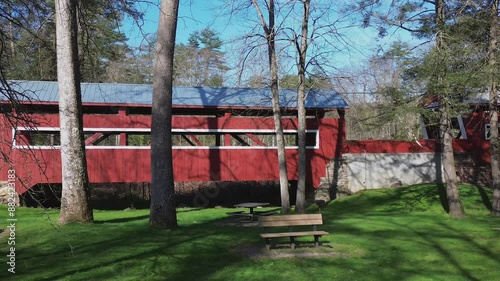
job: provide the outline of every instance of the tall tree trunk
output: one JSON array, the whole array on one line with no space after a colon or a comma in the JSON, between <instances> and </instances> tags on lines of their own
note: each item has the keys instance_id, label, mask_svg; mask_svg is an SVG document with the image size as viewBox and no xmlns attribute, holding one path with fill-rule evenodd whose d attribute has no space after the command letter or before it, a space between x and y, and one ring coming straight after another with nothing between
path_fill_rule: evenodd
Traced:
<instances>
[{"instance_id":1,"label":"tall tree trunk","mask_svg":"<svg viewBox=\"0 0 500 281\"><path fill-rule=\"evenodd\" d=\"M445 29L445 0L437 0L435 3L437 31L436 40L436 46L438 54L438 67L436 80L438 93L440 100L440 136L442 160L450 216L454 218L465 217L465 212L461 203L459 194L457 177L452 143L453 139L451 132L450 108L449 99L450 97L446 83L446 56L444 35ZM441 167L435 167L439 169Z\"/></svg>"},{"instance_id":2,"label":"tall tree trunk","mask_svg":"<svg viewBox=\"0 0 500 281\"><path fill-rule=\"evenodd\" d=\"M493 197L492 212L493 215L500 216L500 141L498 133L498 100L499 102L496 77L497 73L496 52L497 47L498 25L498 0L492 0L490 13L491 17L490 26L490 31L489 48L488 52L489 56L490 78L489 97L489 107L490 113L489 117L490 121L490 139L491 161Z\"/></svg>"},{"instance_id":3,"label":"tall tree trunk","mask_svg":"<svg viewBox=\"0 0 500 281\"><path fill-rule=\"evenodd\" d=\"M290 210L290 206L288 186L288 178L285 148L285 140L284 140L281 111L279 101L278 74L275 40L275 11L274 0L269 0L268 7L269 25L266 24L264 17L256 0L252 0L252 2L255 7L264 30L268 45L268 52L271 82L272 100L273 114L276 132L277 148L279 167L280 186L281 204L281 213L288 213Z\"/></svg>"},{"instance_id":4,"label":"tall tree trunk","mask_svg":"<svg viewBox=\"0 0 500 281\"><path fill-rule=\"evenodd\" d=\"M298 118L298 179L296 201L296 211L304 214L306 205L306 193L305 195L306 187L307 160L306 149L306 112L305 108L306 68L308 41L308 26L310 10L310 0L303 0L303 11L302 30L300 46L299 47L298 39L296 40L297 48L299 52L299 60L298 69L299 83L297 96Z\"/></svg>"},{"instance_id":5,"label":"tall tree trunk","mask_svg":"<svg viewBox=\"0 0 500 281\"><path fill-rule=\"evenodd\" d=\"M10 56L13 57L17 56L16 55L15 45L14 40L14 36L13 25L12 21L9 20L9 36L11 52ZM12 13L12 7L9 5L8 4L7 11L10 16Z\"/></svg>"},{"instance_id":6,"label":"tall tree trunk","mask_svg":"<svg viewBox=\"0 0 500 281\"><path fill-rule=\"evenodd\" d=\"M86 223L93 222L93 215L90 203L90 198L83 131L81 95L79 65L77 41L76 1L70 0L57 0L55 4L57 53L57 70L59 93L59 103L61 150L62 180L62 186L61 209L59 223L64 224L74 222L82 222Z\"/></svg>"},{"instance_id":7,"label":"tall tree trunk","mask_svg":"<svg viewBox=\"0 0 500 281\"><path fill-rule=\"evenodd\" d=\"M173 65L177 20L178 14L179 0L161 0L158 30L158 36L156 50L156 58L154 70L153 85L152 117L151 140L151 170L152 174L151 187L150 225L160 226L172 229L177 227L177 221L175 203L174 176L173 172L172 151L171 123L172 119Z\"/></svg>"}]
</instances>

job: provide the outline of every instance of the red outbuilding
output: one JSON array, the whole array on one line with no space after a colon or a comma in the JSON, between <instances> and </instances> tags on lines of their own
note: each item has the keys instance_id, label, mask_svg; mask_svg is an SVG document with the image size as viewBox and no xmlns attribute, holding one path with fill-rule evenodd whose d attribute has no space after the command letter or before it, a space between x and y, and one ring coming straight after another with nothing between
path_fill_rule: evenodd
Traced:
<instances>
[{"instance_id":1,"label":"red outbuilding","mask_svg":"<svg viewBox=\"0 0 500 281\"><path fill-rule=\"evenodd\" d=\"M490 139L489 104L489 93L481 93L472 94L462 100L462 113L452 117L451 120L453 129L452 133L455 140L454 145L454 149L455 153L470 153L474 154L478 165L489 165L491 160L489 137ZM421 118L424 139L439 139L439 127L437 123L437 118L434 122ZM430 110L437 111L439 107L439 101L437 97L432 96L423 104L426 109Z\"/></svg>"}]
</instances>

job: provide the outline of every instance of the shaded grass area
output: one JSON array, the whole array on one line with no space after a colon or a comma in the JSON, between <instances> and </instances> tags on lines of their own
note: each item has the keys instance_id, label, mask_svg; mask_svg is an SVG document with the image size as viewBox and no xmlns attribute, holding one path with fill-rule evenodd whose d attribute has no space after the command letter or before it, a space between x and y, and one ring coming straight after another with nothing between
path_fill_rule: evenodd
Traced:
<instances>
[{"instance_id":1,"label":"shaded grass area","mask_svg":"<svg viewBox=\"0 0 500 281\"><path fill-rule=\"evenodd\" d=\"M226 226L216 223L226 219L229 209L178 209L179 230L171 231L147 226L149 210L109 211L95 211L96 224L90 225L71 225L60 227L56 224L58 216L57 210L48 210L18 208L17 212L16 247L16 269L15 280L276 280L498 280L500 273L500 231L493 229L500 227L500 219L488 215L489 211L484 203L484 196L491 198L491 194L472 186L461 186L461 194L468 216L464 219L452 221L444 211L436 185L420 185L393 189L368 191L331 202L323 211L325 225L319 228L331 233L323 238L324 246L318 249L309 248L309 243L296 250L297 253L334 253L334 255L316 255L287 258L266 258L265 250L258 258L250 258L242 253L241 249L265 249L264 242L259 236L261 229ZM13 276L7 272L7 266L4 262L0 274L0 280L10 280ZM7 253L7 240L4 236L0 241L1 253ZM288 249L279 249L272 253L294 253ZM0 212L2 218L6 217L7 211L2 205ZM309 212L316 212L315 207L310 207ZM298 241L312 241L304 238Z\"/></svg>"}]
</instances>

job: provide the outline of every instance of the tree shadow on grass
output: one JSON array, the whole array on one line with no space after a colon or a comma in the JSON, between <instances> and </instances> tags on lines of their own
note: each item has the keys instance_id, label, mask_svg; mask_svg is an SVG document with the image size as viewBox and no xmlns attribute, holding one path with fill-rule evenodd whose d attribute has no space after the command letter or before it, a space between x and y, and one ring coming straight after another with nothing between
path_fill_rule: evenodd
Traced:
<instances>
[{"instance_id":1,"label":"tree shadow on grass","mask_svg":"<svg viewBox=\"0 0 500 281\"><path fill-rule=\"evenodd\" d=\"M474 238L474 235L455 227L446 219L424 228L415 226L411 223L399 223L393 219L380 220L380 225L370 228L365 228L350 224L339 224L332 228L339 237L349 235L370 243L362 243L365 254L363 259L374 262L380 270L393 269L380 275L382 271L372 274L369 263L362 271L366 280L403 280L426 276L439 279L450 274L456 274L468 280L481 280L482 276L491 276L496 272L484 272L480 269L476 269L469 262L478 255L482 256L481 263L489 263L485 267L498 268L500 256L486 246L478 243L479 238ZM427 266L428 258L438 256L431 259L438 263L442 263L442 268L438 266ZM419 268L426 267L426 272L421 272ZM347 263L348 268L352 267L352 264ZM400 262L406 259L406 263ZM446 269L448 265L452 269ZM494 244L493 240L490 244Z\"/></svg>"},{"instance_id":2,"label":"tree shadow on grass","mask_svg":"<svg viewBox=\"0 0 500 281\"><path fill-rule=\"evenodd\" d=\"M148 215L144 215L133 217L122 218L116 219L96 220L93 222L96 224L115 223L124 223L128 222L141 220L150 218L149 217L149 213ZM178 212L176 213L194 212L203 210L203 208L184 208L176 211Z\"/></svg>"},{"instance_id":3,"label":"tree shadow on grass","mask_svg":"<svg viewBox=\"0 0 500 281\"><path fill-rule=\"evenodd\" d=\"M472 186L466 189L464 188L459 188L461 194L460 197L463 205L467 205L466 201L471 201L474 203L479 203L476 199L478 194L482 204L488 211L492 211L492 204L488 195L486 191L483 187L477 186ZM437 190L439 197L441 205L446 212L449 213L449 205L447 197L446 188L446 184L437 184ZM473 190L476 189L477 193Z\"/></svg>"},{"instance_id":4,"label":"tree shadow on grass","mask_svg":"<svg viewBox=\"0 0 500 281\"><path fill-rule=\"evenodd\" d=\"M204 210L204 208L179 208L181 209L177 209L177 213L191 212L200 211Z\"/></svg>"},{"instance_id":5,"label":"tree shadow on grass","mask_svg":"<svg viewBox=\"0 0 500 281\"><path fill-rule=\"evenodd\" d=\"M488 195L483 187L476 186L477 189L481 197L483 203L487 209L491 212L492 210L492 204L490 199Z\"/></svg>"},{"instance_id":6,"label":"tree shadow on grass","mask_svg":"<svg viewBox=\"0 0 500 281\"><path fill-rule=\"evenodd\" d=\"M19 255L23 262L20 267L18 277L25 280L36 280L42 277L51 280L66 278L86 280L114 279L132 274L132 278L144 275L156 280L164 276L171 280L193 280L201 271L205 277L214 274L222 265L227 266L240 260L229 253L227 249L232 247L235 241L248 239L254 236L259 237L255 231L242 231L231 228L214 226L212 220L197 224L181 226L177 230L171 231L164 229L149 227L145 221L144 225L136 224L126 224L129 222L147 219L147 215L137 217L99 221L98 225L75 226L63 227L60 239L48 239L29 248L19 249Z\"/></svg>"},{"instance_id":7,"label":"tree shadow on grass","mask_svg":"<svg viewBox=\"0 0 500 281\"><path fill-rule=\"evenodd\" d=\"M357 215L392 214L400 214L418 211L425 211L430 209L434 209L439 206L443 210L448 213L449 209L445 185L443 184L425 184L403 187L382 189L378 190L369 190L358 193L349 197L338 199L330 203L328 207L323 211L324 216L335 218ZM461 185L460 188L461 199L465 208L480 209L484 206L489 212L491 209L491 202L488 196L488 190L483 188L469 185ZM312 210L317 210L317 208L312 208Z\"/></svg>"},{"instance_id":8,"label":"tree shadow on grass","mask_svg":"<svg viewBox=\"0 0 500 281\"><path fill-rule=\"evenodd\" d=\"M94 221L95 224L99 224L116 223L124 223L134 221L143 220L149 218L149 215L143 215L141 216L131 217L115 219L99 220Z\"/></svg>"},{"instance_id":9,"label":"tree shadow on grass","mask_svg":"<svg viewBox=\"0 0 500 281\"><path fill-rule=\"evenodd\" d=\"M411 212L415 210L420 210L433 204L440 200L441 196L438 197L439 192L435 185L430 184L428 185L417 185L405 187L363 191L354 195L331 202L328 207L323 210L324 216L332 216L336 218L345 216L373 214L377 213L388 214L399 214Z\"/></svg>"},{"instance_id":10,"label":"tree shadow on grass","mask_svg":"<svg viewBox=\"0 0 500 281\"><path fill-rule=\"evenodd\" d=\"M479 244L473 239L470 236L467 232L456 229L449 223L442 222L438 225L445 231L452 231L451 235L447 236L441 235L437 235L433 233L424 231L417 229L411 229L419 236L432 245L435 250L441 255L468 280L481 280L476 277L474 277L472 272L467 268L467 264L460 261L457 257L457 254L453 255L453 251L448 248L454 244L446 244L438 240L445 238L446 240L455 239L462 241L471 247L478 250L483 255L491 260L496 262L496 269L500 264L499 260L500 256L496 253L492 252L489 248Z\"/></svg>"},{"instance_id":11,"label":"tree shadow on grass","mask_svg":"<svg viewBox=\"0 0 500 281\"><path fill-rule=\"evenodd\" d=\"M448 201L447 197L446 188L445 184L441 184L441 183L436 185L438 194L439 195L440 203L442 207L445 212L449 213L450 210Z\"/></svg>"},{"instance_id":12,"label":"tree shadow on grass","mask_svg":"<svg viewBox=\"0 0 500 281\"><path fill-rule=\"evenodd\" d=\"M300 238L295 240L295 250L300 249L308 249L312 250L325 249L333 249L333 247L331 241L329 240L324 239L320 240L320 244L317 248L315 245L315 242L310 240L313 240L313 238L309 239L305 238ZM272 241L271 250L268 251L279 250L292 250L289 241L287 238L277 239L273 242ZM264 243L262 243L262 248L264 248Z\"/></svg>"},{"instance_id":13,"label":"tree shadow on grass","mask_svg":"<svg viewBox=\"0 0 500 281\"><path fill-rule=\"evenodd\" d=\"M446 185L444 184L437 184L437 190L442 208L447 213L449 213L450 209L449 208L449 204L446 191ZM478 192L481 199L482 204L490 211L491 211L492 206L487 194L483 188L476 186L475 187ZM462 200L462 205L464 205L465 199L469 199L466 197L472 197L478 195L473 192L472 187L469 191L468 189L464 194L462 188L461 192L462 192L460 196L461 202Z\"/></svg>"},{"instance_id":14,"label":"tree shadow on grass","mask_svg":"<svg viewBox=\"0 0 500 281\"><path fill-rule=\"evenodd\" d=\"M218 226L214 224L220 217L195 224L182 225L175 231L149 227L146 220L148 216L141 215L119 223L105 223L110 221L115 222L122 219L105 220L100 225L72 225L62 227L59 232L52 235L41 234L44 240L27 246L19 245L19 267L15 274L22 280L58 279L87 280L120 279L169 280L217 280L219 269L233 271L252 269L259 272L261 280L280 273L275 271L258 271L259 262L249 262L229 250L239 244L265 245L259 235L260 229L252 228L244 229ZM327 267L333 267L345 272L362 273L365 280L402 280L411 278L446 274L434 267L423 273L419 271L418 266L426 266L426 261L407 253L408 249L420 251L418 247L410 246L408 242L420 243L431 250L423 248L423 253L439 254L439 262L444 262L465 277L475 280L482 272L475 271L461 259L445 243L461 242L468 248L479 249L478 254L489 256L487 262L499 266L492 259L498 256L485 246L478 245L477 239L456 227L454 232L445 231L451 227L424 226L433 221L432 214L428 214L419 222L397 223L391 208L379 210L377 204L399 204L402 197L412 201L412 195L398 189L401 197L383 198L388 195L384 193L370 202L371 195L361 199L354 197L342 204L332 203L325 211L329 217L321 229L332 233L324 239L332 242L333 251L342 244L355 244L350 240L358 240L354 246L365 251L363 259L336 259L334 263L329 259L291 260L290 267L297 266L315 276ZM353 215L358 216L359 222L368 223L368 226L356 225L349 221ZM367 220L361 221L359 215L369 215ZM406 203L394 206L404 210ZM417 187L414 191L418 195L422 190ZM423 227L417 227L411 223L418 223ZM435 189L435 185L423 189ZM340 207L349 207L349 212ZM408 263L416 263L413 267Z\"/></svg>"}]
</instances>

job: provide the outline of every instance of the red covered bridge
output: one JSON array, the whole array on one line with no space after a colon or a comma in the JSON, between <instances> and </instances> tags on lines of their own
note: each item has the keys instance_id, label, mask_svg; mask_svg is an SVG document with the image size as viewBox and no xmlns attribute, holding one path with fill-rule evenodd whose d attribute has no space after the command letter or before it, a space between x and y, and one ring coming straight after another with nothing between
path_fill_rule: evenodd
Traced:
<instances>
[{"instance_id":1,"label":"red covered bridge","mask_svg":"<svg viewBox=\"0 0 500 281\"><path fill-rule=\"evenodd\" d=\"M269 89L190 87L175 87L173 101L173 115L174 173L176 181L243 181L278 180L278 171L275 133ZM87 83L82 83L83 121L89 178L92 183L150 182L150 142L152 85ZM21 195L37 183L61 183L61 171L57 82L12 81L13 88L23 94L22 111L30 122L7 123L5 112L13 112L9 101L0 101L1 149L10 159L19 181L15 188ZM307 93L307 180L311 186L319 186L320 178L326 176L326 166L340 151L345 132L343 114L347 104L338 93L324 90L312 90ZM284 116L283 121L287 145L286 152L290 180L297 180L297 145L296 92L292 90L280 90L280 100ZM0 181L7 181L9 165L0 163ZM329 112L336 112L337 118L327 117Z\"/></svg>"}]
</instances>

